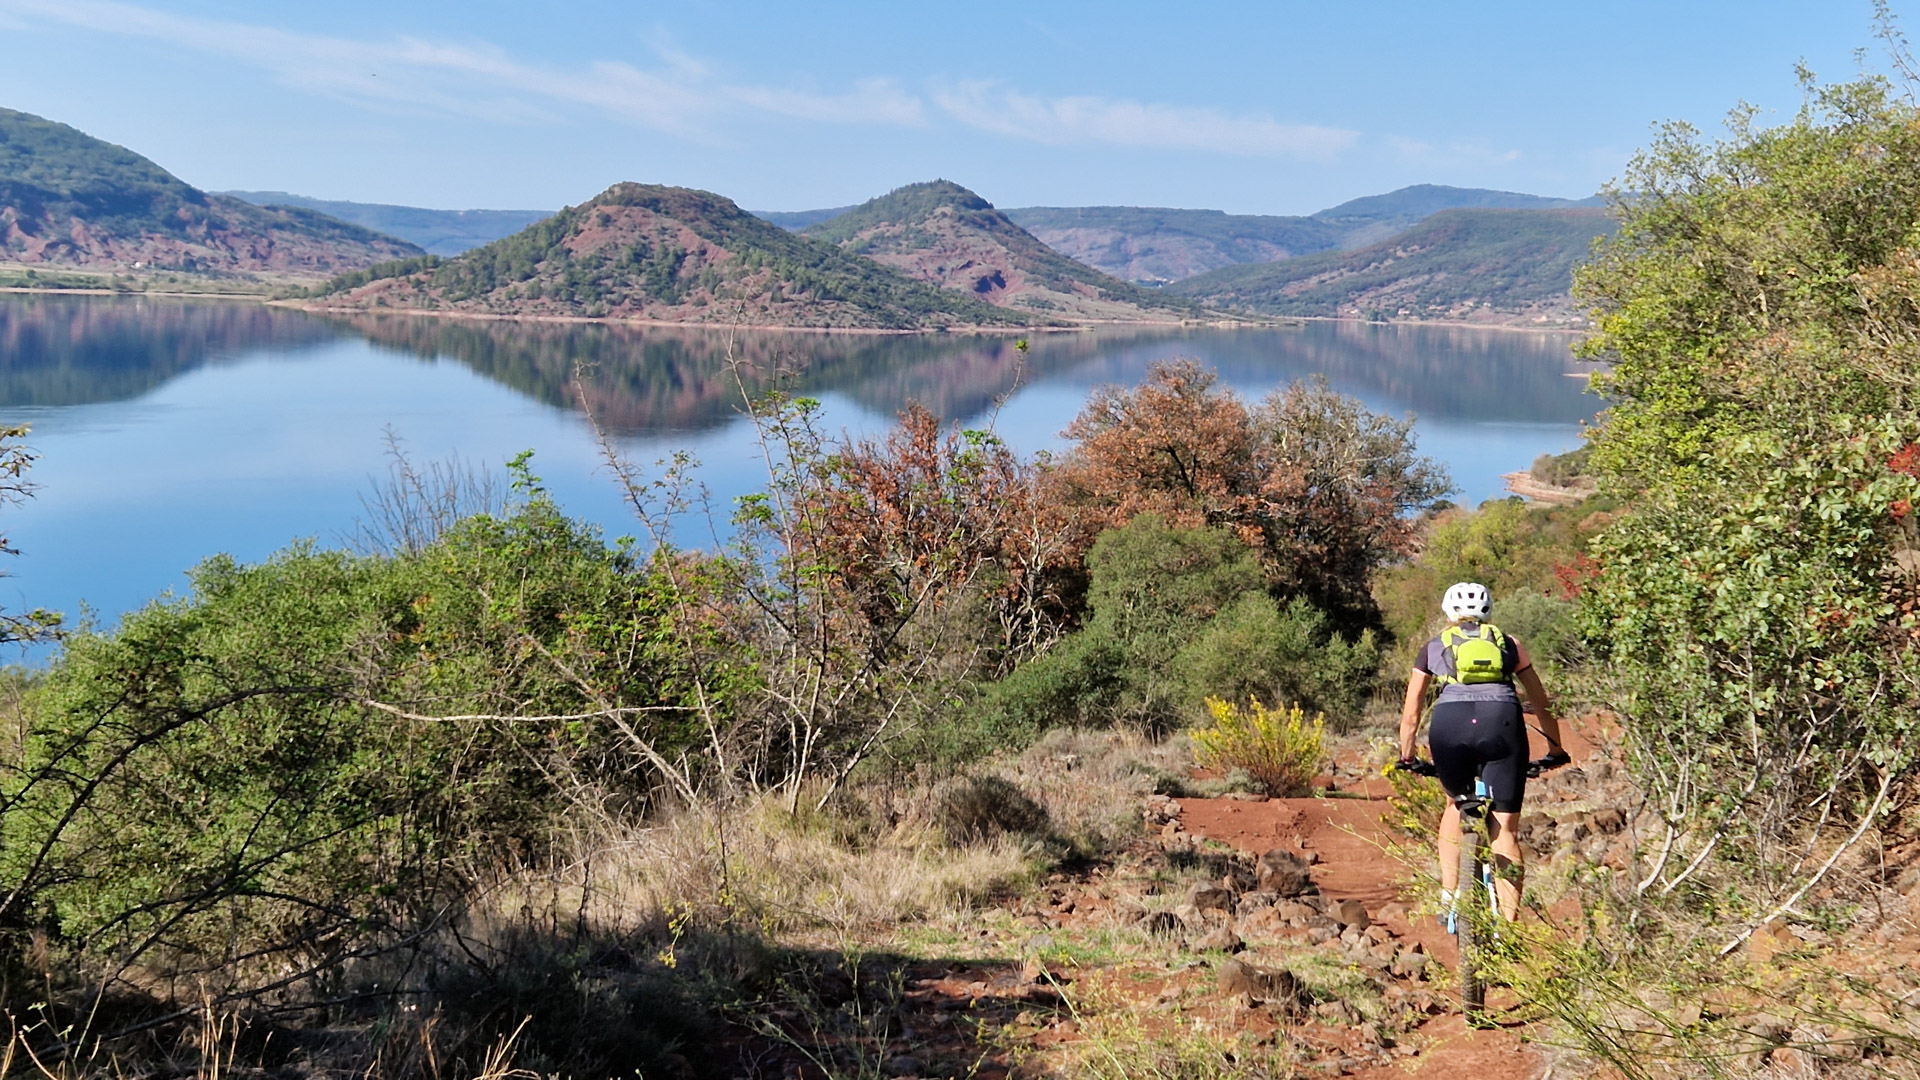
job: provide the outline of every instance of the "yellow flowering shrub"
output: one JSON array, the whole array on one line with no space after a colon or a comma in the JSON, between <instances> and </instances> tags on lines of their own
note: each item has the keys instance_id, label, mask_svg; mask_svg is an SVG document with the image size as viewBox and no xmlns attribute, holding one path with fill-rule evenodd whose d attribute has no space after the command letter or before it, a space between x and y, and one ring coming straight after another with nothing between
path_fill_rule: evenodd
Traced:
<instances>
[{"instance_id":1,"label":"yellow flowering shrub","mask_svg":"<svg viewBox=\"0 0 1920 1080\"><path fill-rule=\"evenodd\" d=\"M1255 699L1244 709L1223 699L1208 697L1204 703L1213 723L1189 731L1199 766L1226 772L1241 769L1270 795L1278 797L1306 794L1325 763L1324 716L1316 713L1310 722L1298 705L1270 709Z\"/></svg>"}]
</instances>

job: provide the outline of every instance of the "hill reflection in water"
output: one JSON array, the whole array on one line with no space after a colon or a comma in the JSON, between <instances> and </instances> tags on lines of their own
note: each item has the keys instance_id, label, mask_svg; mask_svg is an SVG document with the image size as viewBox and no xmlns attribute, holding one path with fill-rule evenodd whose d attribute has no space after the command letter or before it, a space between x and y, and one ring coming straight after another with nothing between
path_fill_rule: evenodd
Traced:
<instances>
[{"instance_id":1,"label":"hill reflection in water","mask_svg":"<svg viewBox=\"0 0 1920 1080\"><path fill-rule=\"evenodd\" d=\"M481 323L371 315L344 322L372 342L419 356L451 358L496 381L548 404L578 407L573 375L577 363L585 365L584 387L596 415L617 434L636 435L710 427L736 417L741 396L729 367L729 347L750 390L764 389L782 376L798 394L841 394L870 411L889 416L915 400L947 419L964 420L980 415L1017 386L1059 381L1079 385L1137 382L1154 360L1193 356L1215 368L1226 383L1254 396L1287 381L1319 374L1378 408L1458 421L1574 424L1593 415L1596 403L1567 372L1586 368L1572 359L1566 336L1455 328L1316 323L1260 330L1160 329L1037 334L1023 362L1010 335L838 335L560 324Z\"/></svg>"},{"instance_id":2,"label":"hill reflection in water","mask_svg":"<svg viewBox=\"0 0 1920 1080\"><path fill-rule=\"evenodd\" d=\"M1578 369L1565 336L1457 328L1325 323L1252 330L1177 328L1036 334L1023 361L1010 335L838 335L559 323L482 322L386 315L322 318L257 304L98 297L14 296L0 303L0 407L81 405L134 398L201 366L263 352L285 355L354 337L421 360L452 360L525 396L552 406L578 409L575 367L595 414L615 434L632 437L709 429L735 420L740 402L728 348L750 390L762 390L783 377L797 394L838 395L884 417L916 400L949 420L975 419L1016 387L1052 384L1062 390L1138 381L1153 360L1192 355L1213 367L1227 384L1253 397L1288 380L1320 374L1379 409L1454 422L1575 424L1593 415L1597 404L1567 372Z\"/></svg>"}]
</instances>

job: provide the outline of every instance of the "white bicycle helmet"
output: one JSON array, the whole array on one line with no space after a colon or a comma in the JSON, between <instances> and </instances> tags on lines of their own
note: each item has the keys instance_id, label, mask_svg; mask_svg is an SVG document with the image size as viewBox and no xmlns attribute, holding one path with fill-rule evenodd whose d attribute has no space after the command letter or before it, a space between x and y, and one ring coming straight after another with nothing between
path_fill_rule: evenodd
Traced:
<instances>
[{"instance_id":1,"label":"white bicycle helmet","mask_svg":"<svg viewBox=\"0 0 1920 1080\"><path fill-rule=\"evenodd\" d=\"M1467 619L1482 621L1490 616L1492 605L1490 592L1484 584L1461 581L1448 588L1441 603L1442 612L1451 620L1457 621Z\"/></svg>"}]
</instances>

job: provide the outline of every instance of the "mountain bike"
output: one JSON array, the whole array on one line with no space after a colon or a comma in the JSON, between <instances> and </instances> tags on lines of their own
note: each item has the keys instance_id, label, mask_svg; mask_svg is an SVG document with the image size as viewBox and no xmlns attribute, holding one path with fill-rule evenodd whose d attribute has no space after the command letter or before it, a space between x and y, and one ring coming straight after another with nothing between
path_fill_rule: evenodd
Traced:
<instances>
[{"instance_id":1,"label":"mountain bike","mask_svg":"<svg viewBox=\"0 0 1920 1080\"><path fill-rule=\"evenodd\" d=\"M1476 770L1474 794L1456 796L1453 801L1461 817L1458 888L1442 920L1456 941L1459 955L1459 986L1462 1009L1470 1023L1484 1023L1485 983L1480 955L1491 945L1480 938L1484 933L1497 942L1501 920L1496 885L1496 869L1491 852L1491 802L1486 784ZM1530 779L1569 762L1566 758L1549 756L1527 762L1526 775ZM1437 777L1437 770L1431 761L1419 760L1400 766L1421 776Z\"/></svg>"}]
</instances>

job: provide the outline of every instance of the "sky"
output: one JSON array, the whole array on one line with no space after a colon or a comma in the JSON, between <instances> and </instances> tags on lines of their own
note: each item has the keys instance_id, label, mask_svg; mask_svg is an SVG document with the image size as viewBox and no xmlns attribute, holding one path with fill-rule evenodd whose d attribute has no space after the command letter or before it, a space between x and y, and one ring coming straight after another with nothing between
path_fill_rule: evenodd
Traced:
<instances>
[{"instance_id":1,"label":"sky","mask_svg":"<svg viewBox=\"0 0 1920 1080\"><path fill-rule=\"evenodd\" d=\"M904 184L943 176L1000 205L1150 205L1296 215L1411 184L1434 183L1582 198L1616 176L1661 121L1682 120L1711 131L1743 100L1782 120L1800 105L1796 63L1835 81L1881 65L1870 0L1619 0L1605 5L1528 2L1144 2L957 4L599 0L331 0L325 4L246 0L0 0L0 105L42 115L145 154L193 185L443 208L550 209L583 201L620 180L712 189L753 210L794 210L852 204Z\"/></svg>"}]
</instances>

